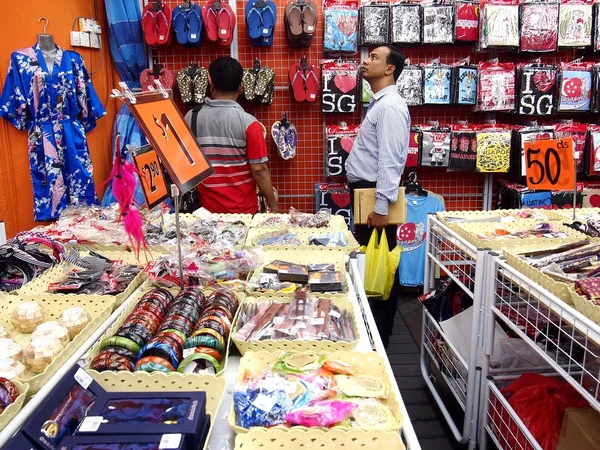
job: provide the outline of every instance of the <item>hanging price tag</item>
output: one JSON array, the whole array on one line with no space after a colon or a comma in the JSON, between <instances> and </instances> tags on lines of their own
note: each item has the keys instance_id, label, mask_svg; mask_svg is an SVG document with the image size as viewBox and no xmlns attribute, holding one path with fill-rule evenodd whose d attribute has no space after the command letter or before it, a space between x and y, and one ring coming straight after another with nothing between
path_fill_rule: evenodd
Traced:
<instances>
[{"instance_id":1,"label":"hanging price tag","mask_svg":"<svg viewBox=\"0 0 600 450\"><path fill-rule=\"evenodd\" d=\"M149 210L163 201L168 197L168 191L166 183L158 156L155 150L149 147L148 149L139 151L133 157L135 163L137 168L143 191Z\"/></svg>"},{"instance_id":2,"label":"hanging price tag","mask_svg":"<svg viewBox=\"0 0 600 450\"><path fill-rule=\"evenodd\" d=\"M525 159L527 188L537 190L573 190L575 186L575 160L573 150L573 141L571 137L558 140L554 139L544 140L539 140L525 143Z\"/></svg>"}]
</instances>

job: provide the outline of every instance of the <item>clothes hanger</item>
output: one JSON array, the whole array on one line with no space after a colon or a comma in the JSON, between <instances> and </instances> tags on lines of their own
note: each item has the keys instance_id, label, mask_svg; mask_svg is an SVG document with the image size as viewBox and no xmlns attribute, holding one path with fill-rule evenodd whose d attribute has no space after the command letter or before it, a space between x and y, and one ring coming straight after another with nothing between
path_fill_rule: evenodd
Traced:
<instances>
[{"instance_id":1,"label":"clothes hanger","mask_svg":"<svg viewBox=\"0 0 600 450\"><path fill-rule=\"evenodd\" d=\"M303 55L303 56L300 61L301 70L305 71L309 70L309 66L307 60L306 55Z\"/></svg>"},{"instance_id":2,"label":"clothes hanger","mask_svg":"<svg viewBox=\"0 0 600 450\"><path fill-rule=\"evenodd\" d=\"M161 70L163 69L163 65L154 60L153 63L153 74L155 77L159 77L160 75Z\"/></svg>"},{"instance_id":3,"label":"clothes hanger","mask_svg":"<svg viewBox=\"0 0 600 450\"><path fill-rule=\"evenodd\" d=\"M420 196L427 196L428 192L424 189L418 181L418 177L417 173L413 171L409 173L408 180L402 184L405 188L405 194L410 194Z\"/></svg>"},{"instance_id":4,"label":"clothes hanger","mask_svg":"<svg viewBox=\"0 0 600 450\"><path fill-rule=\"evenodd\" d=\"M155 11L154 12L162 10L163 5L161 0L155 0L153 6L151 7L151 11Z\"/></svg>"},{"instance_id":5,"label":"clothes hanger","mask_svg":"<svg viewBox=\"0 0 600 450\"><path fill-rule=\"evenodd\" d=\"M287 114L286 112L282 112L282 118L280 121L280 126L283 128L287 128L289 123L287 119Z\"/></svg>"},{"instance_id":6,"label":"clothes hanger","mask_svg":"<svg viewBox=\"0 0 600 450\"><path fill-rule=\"evenodd\" d=\"M192 3L191 0L184 0L183 4L181 5L180 10L186 12L191 10Z\"/></svg>"}]
</instances>

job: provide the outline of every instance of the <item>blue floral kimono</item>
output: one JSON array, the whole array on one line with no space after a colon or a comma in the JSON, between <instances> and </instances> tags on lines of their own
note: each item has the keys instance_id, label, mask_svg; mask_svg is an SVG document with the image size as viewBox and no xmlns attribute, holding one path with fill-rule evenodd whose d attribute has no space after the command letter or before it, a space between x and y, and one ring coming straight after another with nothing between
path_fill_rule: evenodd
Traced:
<instances>
[{"instance_id":1,"label":"blue floral kimono","mask_svg":"<svg viewBox=\"0 0 600 450\"><path fill-rule=\"evenodd\" d=\"M18 50L12 54L4 87L0 100L0 115L20 130L28 130L28 148L34 195L34 217L36 221L56 219L68 204L94 204L98 202L92 175L92 165L85 132L91 131L96 126L96 120L107 114L94 90L82 57L78 53L58 48L51 76L37 42L34 47Z\"/></svg>"}]
</instances>

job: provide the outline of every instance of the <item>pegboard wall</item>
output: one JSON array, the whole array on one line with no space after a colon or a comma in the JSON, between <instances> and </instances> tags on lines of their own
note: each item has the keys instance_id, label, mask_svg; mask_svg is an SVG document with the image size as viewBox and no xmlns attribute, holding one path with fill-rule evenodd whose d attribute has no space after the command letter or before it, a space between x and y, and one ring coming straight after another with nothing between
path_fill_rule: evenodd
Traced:
<instances>
[{"instance_id":1,"label":"pegboard wall","mask_svg":"<svg viewBox=\"0 0 600 450\"><path fill-rule=\"evenodd\" d=\"M273 47L252 47L247 33L244 15L245 0L238 0L236 4L237 24L232 47L223 47L204 39L201 48L183 48L172 37L171 46L152 50L150 58L176 73L193 61L206 68L218 56L232 55L238 59L244 68L251 68L255 58L259 58L262 66L269 66L276 71L275 95L273 103L269 106L250 103L241 98L240 102L247 112L255 116L270 131L271 125L282 117L282 113L286 112L289 120L295 124L298 134L298 145L296 157L285 162L278 154L274 142L268 134L269 164L273 183L279 193L281 210L286 211L291 205L302 211L313 211L315 207L314 187L316 182L331 181L346 181L324 176L324 129L326 125L336 125L343 121L349 123L360 123L361 107L353 114L321 114L320 98L314 103L296 102L290 92L288 73L290 66L306 56L308 63L318 67L322 58L323 27L322 0L315 0L319 7L318 25L311 47L306 49L294 49L289 46L285 36L284 19L284 9L289 0L274 0L277 7L277 21ZM483 208L485 175L471 172L448 172L444 169L430 168L416 168L419 180L425 188L444 196L447 210L478 210ZM451 64L468 57L473 64L496 57L502 62L527 63L540 56L534 54L500 53L478 53L473 44L458 43L449 45L424 45L406 46L401 49L412 64L426 63L436 58L442 63ZM500 123L526 124L531 118L509 114L497 113L493 114L476 112L470 106L418 106L409 108L413 124L436 120L442 124L464 119L471 123L482 123L486 120L495 119ZM568 51L541 56L541 63L554 64L570 61L580 56L580 52ZM598 118L585 114L563 116L587 123L596 122ZM560 117L553 116L538 119L539 123L554 122ZM175 96L184 114L190 107L182 105L176 88ZM164 0L171 7L177 6L180 2L172 0ZM361 54L357 54L352 60L360 61ZM205 1L196 2L203 6Z\"/></svg>"}]
</instances>

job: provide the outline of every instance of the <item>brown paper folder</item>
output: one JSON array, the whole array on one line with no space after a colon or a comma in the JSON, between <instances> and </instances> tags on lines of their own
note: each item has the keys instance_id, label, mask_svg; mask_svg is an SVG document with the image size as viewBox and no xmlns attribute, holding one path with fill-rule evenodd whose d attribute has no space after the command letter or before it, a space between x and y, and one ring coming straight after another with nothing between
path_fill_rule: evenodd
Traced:
<instances>
[{"instance_id":1,"label":"brown paper folder","mask_svg":"<svg viewBox=\"0 0 600 450\"><path fill-rule=\"evenodd\" d=\"M368 216L373 210L375 205L375 188L367 188L363 189L356 189L354 192L354 224L366 224ZM395 204L390 204L388 210L388 224L398 224L405 223L406 219L406 209L405 188L400 186L398 194L398 199Z\"/></svg>"}]
</instances>

